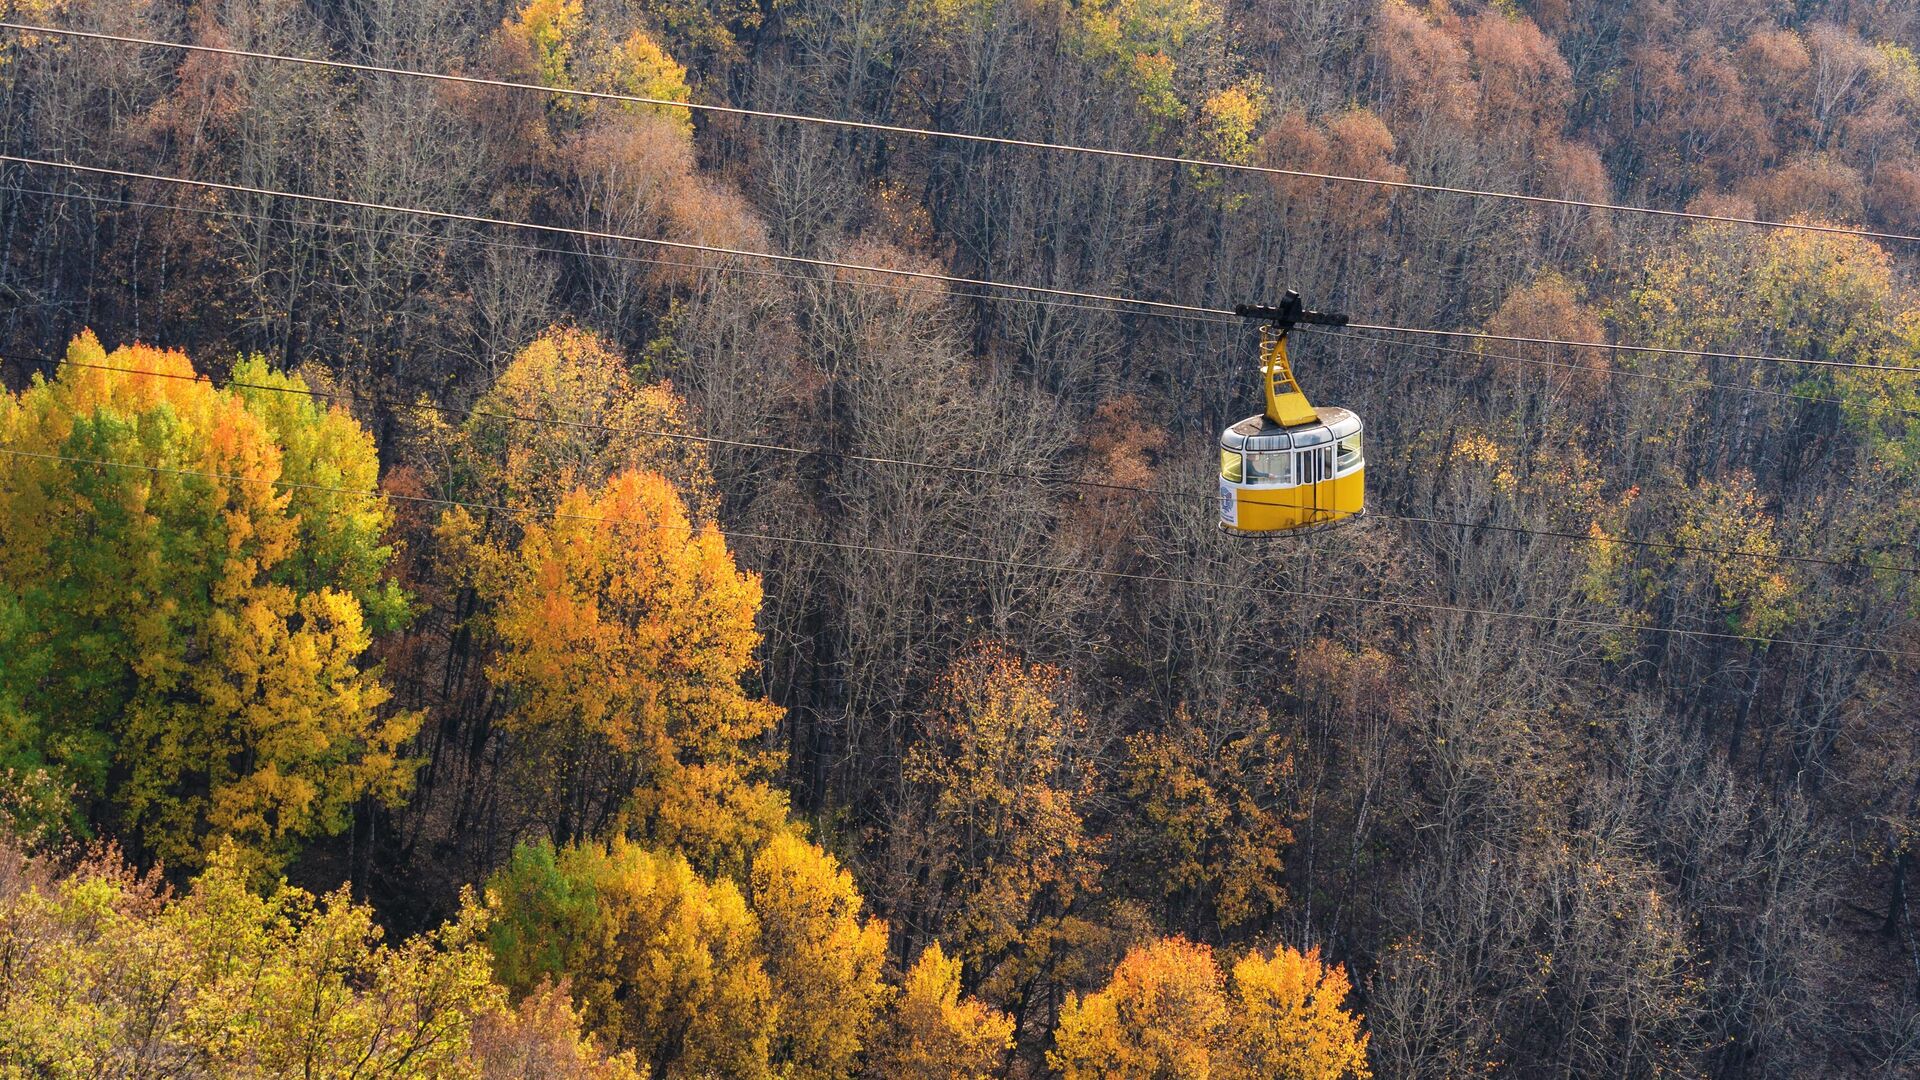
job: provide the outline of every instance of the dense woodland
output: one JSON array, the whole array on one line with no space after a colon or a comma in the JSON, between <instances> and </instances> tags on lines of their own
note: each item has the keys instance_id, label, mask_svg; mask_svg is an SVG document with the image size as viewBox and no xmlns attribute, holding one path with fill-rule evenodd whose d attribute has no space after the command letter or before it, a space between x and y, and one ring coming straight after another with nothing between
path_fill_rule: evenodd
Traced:
<instances>
[{"instance_id":1,"label":"dense woodland","mask_svg":"<svg viewBox=\"0 0 1920 1080\"><path fill-rule=\"evenodd\" d=\"M1920 815L1920 376L1742 360L1349 334L1297 335L1294 358L1311 397L1367 419L1371 520L1304 539L1229 539L1214 526L1217 432L1257 408L1252 327L1125 308L4 163L0 172L0 1076L1300 1077L1920 1075L1920 944L1909 894ZM1058 153L0 30L0 154L742 249L1213 307L1300 293L1371 323L1920 368L1920 245ZM678 100L1548 196L1920 234L1920 7L1891 0L0 0L9 20Z\"/></svg>"}]
</instances>

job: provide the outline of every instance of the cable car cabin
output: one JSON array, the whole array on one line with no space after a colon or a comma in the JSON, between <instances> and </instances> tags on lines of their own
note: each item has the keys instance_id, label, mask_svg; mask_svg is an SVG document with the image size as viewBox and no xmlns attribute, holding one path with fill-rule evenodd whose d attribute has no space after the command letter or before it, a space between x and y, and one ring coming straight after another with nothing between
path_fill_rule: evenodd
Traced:
<instances>
[{"instance_id":1,"label":"cable car cabin","mask_svg":"<svg viewBox=\"0 0 1920 1080\"><path fill-rule=\"evenodd\" d=\"M1307 530L1339 524L1364 513L1364 458L1362 448L1362 421L1344 408L1316 408L1314 422L1288 428L1263 415L1252 416L1228 428L1221 436L1220 496L1222 529L1244 535Z\"/></svg>"},{"instance_id":2,"label":"cable car cabin","mask_svg":"<svg viewBox=\"0 0 1920 1080\"><path fill-rule=\"evenodd\" d=\"M1235 310L1242 316L1263 318L1261 369L1267 405L1266 412L1233 424L1221 435L1220 508L1222 530L1239 535L1298 534L1344 524L1364 514L1364 461L1361 418L1347 409L1311 406L1292 374L1286 347L1287 332L1296 324L1346 325L1347 317L1304 310L1296 293L1288 292L1278 308L1241 306Z\"/></svg>"}]
</instances>

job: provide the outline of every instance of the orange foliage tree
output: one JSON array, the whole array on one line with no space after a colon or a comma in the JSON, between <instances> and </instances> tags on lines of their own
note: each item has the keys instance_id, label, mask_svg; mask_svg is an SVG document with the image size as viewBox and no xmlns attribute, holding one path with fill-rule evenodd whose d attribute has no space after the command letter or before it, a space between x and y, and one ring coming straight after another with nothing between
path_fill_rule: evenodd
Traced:
<instances>
[{"instance_id":1,"label":"orange foliage tree","mask_svg":"<svg viewBox=\"0 0 1920 1080\"><path fill-rule=\"evenodd\" d=\"M773 834L784 820L784 799L764 782L774 758L757 744L779 716L778 708L743 688L759 639L754 623L762 595L757 577L738 571L721 535L711 526L695 528L673 486L656 474L627 470L597 490L579 489L564 497L551 520L528 523L518 546L481 541L478 522L462 508L448 513L439 528L444 544L465 564L489 614L481 617L497 648L487 675L512 703L501 724L518 743L514 756L543 808L550 833L560 840L599 834L624 811L635 834L680 851L705 868L742 866L747 852Z\"/></svg>"},{"instance_id":2,"label":"orange foliage tree","mask_svg":"<svg viewBox=\"0 0 1920 1080\"><path fill-rule=\"evenodd\" d=\"M1230 991L1210 948L1173 937L1129 949L1103 991L1070 1000L1060 1017L1048 1063L1066 1080L1175 1078L1361 1080L1371 1076L1360 1018L1343 1007L1351 986L1342 968L1322 965L1317 948L1304 953L1282 946L1270 954L1254 951L1235 965Z\"/></svg>"},{"instance_id":3,"label":"orange foliage tree","mask_svg":"<svg viewBox=\"0 0 1920 1080\"><path fill-rule=\"evenodd\" d=\"M1572 284L1558 274L1547 273L1511 291L1486 326L1487 333L1506 336L1581 341L1605 341L1605 325L1583 303ZM1600 350L1506 343L1499 348L1504 358L1496 362L1515 383L1535 382L1555 387L1569 384L1579 398L1592 403L1606 390L1608 374Z\"/></svg>"},{"instance_id":4,"label":"orange foliage tree","mask_svg":"<svg viewBox=\"0 0 1920 1080\"><path fill-rule=\"evenodd\" d=\"M1222 976L1208 947L1171 937L1129 950L1102 991L1069 1001L1061 1015L1047 1062L1067 1080L1152 1080L1159 1077L1202 1078L1213 1076L1229 1013Z\"/></svg>"}]
</instances>

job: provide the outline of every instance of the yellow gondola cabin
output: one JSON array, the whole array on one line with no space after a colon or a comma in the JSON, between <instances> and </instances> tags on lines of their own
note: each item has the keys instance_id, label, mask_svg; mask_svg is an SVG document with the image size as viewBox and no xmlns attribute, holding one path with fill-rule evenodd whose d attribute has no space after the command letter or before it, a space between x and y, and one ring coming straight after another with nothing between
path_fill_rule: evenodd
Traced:
<instances>
[{"instance_id":1,"label":"yellow gondola cabin","mask_svg":"<svg viewBox=\"0 0 1920 1080\"><path fill-rule=\"evenodd\" d=\"M1298 534L1347 523L1365 514L1362 420L1348 409L1311 406L1291 372L1286 341L1288 332L1297 324L1346 325L1347 317L1305 310L1298 295L1288 291L1279 307L1240 306L1236 313L1263 320L1260 367L1265 389L1266 411L1230 426L1221 435L1220 508L1222 530L1239 535Z\"/></svg>"}]
</instances>

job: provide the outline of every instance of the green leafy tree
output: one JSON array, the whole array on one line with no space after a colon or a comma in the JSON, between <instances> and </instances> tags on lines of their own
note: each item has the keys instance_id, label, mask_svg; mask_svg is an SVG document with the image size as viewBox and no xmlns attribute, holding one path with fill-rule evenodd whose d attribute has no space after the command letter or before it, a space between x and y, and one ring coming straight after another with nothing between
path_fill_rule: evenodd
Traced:
<instances>
[{"instance_id":1,"label":"green leafy tree","mask_svg":"<svg viewBox=\"0 0 1920 1080\"><path fill-rule=\"evenodd\" d=\"M218 836L238 839L262 866L278 866L307 838L339 832L362 797L396 803L410 785L412 767L400 754L419 723L418 715L387 708L388 690L362 660L376 628L405 618L405 600L383 577L392 550L380 542L390 517L382 498L292 489L289 482L369 489L376 467L371 440L344 412L268 401L264 391L220 390L195 375L184 355L135 346L106 353L91 335L82 335L67 354L77 364L0 401L0 504L0 750L0 765L47 772L55 788L72 788L75 824L115 831L137 850L181 867L197 867ZM304 385L247 360L240 371L300 391Z\"/></svg>"}]
</instances>

